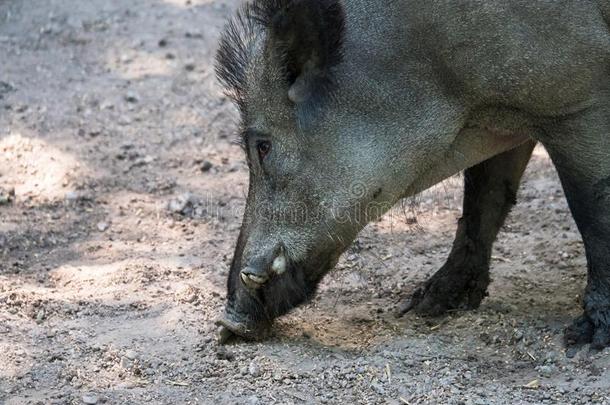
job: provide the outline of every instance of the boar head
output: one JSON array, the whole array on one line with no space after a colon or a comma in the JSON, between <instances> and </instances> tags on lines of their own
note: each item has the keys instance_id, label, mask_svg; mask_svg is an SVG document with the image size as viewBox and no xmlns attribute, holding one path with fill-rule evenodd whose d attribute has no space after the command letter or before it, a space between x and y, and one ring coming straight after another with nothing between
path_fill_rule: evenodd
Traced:
<instances>
[{"instance_id":1,"label":"boar head","mask_svg":"<svg viewBox=\"0 0 610 405\"><path fill-rule=\"evenodd\" d=\"M430 125L411 137L397 136L413 129L419 119L404 121L405 107L424 101L428 88L405 91L404 71L391 70L394 55L367 48L366 43L349 35L345 5L339 0L254 0L240 9L223 34L217 56L217 73L228 94L238 106L241 116L241 139L250 170L249 188L243 221L229 274L226 312L220 321L225 338L232 333L248 338L259 338L266 335L273 320L311 298L318 284L365 225L381 215L399 199L429 158L442 156L451 138L444 143L434 141L435 128ZM419 160L415 168L409 165ZM401 82L400 88L392 84Z\"/></svg>"}]
</instances>

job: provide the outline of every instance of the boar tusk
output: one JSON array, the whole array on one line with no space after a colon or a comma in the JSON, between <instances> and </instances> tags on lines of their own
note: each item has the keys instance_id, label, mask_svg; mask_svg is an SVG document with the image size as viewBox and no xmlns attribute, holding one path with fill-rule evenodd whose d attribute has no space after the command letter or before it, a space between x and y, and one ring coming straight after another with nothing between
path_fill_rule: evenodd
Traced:
<instances>
[{"instance_id":1,"label":"boar tusk","mask_svg":"<svg viewBox=\"0 0 610 405\"><path fill-rule=\"evenodd\" d=\"M267 278L250 274L246 276L252 281L258 284L264 284L267 280Z\"/></svg>"},{"instance_id":2,"label":"boar tusk","mask_svg":"<svg viewBox=\"0 0 610 405\"><path fill-rule=\"evenodd\" d=\"M272 264L272 271L278 275L279 275L283 274L286 270L287 265L285 256L283 254L277 257L276 257Z\"/></svg>"}]
</instances>

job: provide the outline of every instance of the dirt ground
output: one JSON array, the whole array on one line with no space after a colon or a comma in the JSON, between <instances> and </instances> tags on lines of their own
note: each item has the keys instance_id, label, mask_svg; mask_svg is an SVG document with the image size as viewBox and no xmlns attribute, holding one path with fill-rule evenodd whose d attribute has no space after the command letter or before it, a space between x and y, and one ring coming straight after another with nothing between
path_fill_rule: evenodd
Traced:
<instances>
[{"instance_id":1,"label":"dirt ground","mask_svg":"<svg viewBox=\"0 0 610 405\"><path fill-rule=\"evenodd\" d=\"M591 355L585 350L568 360L562 346L562 330L580 311L580 297L585 281L585 261L582 243L567 208L557 177L544 150L538 149L530 165L516 207L495 246L490 294L478 312L456 313L446 319L394 318L392 311L418 285L442 265L450 248L461 205L460 179L447 182L412 202L404 203L366 230L324 282L315 301L278 321L273 338L261 343L237 343L224 347L216 346L214 321L223 309L228 265L239 228L247 184L247 171L240 148L233 143L237 114L215 83L212 61L219 32L238 0L0 0L0 402L6 404L299 404L304 403L411 404L438 403L461 404L610 404L610 352Z\"/></svg>"}]
</instances>

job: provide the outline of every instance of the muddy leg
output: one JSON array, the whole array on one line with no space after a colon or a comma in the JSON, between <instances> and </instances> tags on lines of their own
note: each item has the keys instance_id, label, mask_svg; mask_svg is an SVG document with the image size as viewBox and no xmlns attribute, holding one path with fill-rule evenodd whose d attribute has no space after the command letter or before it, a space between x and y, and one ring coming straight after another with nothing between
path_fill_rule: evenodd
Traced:
<instances>
[{"instance_id":1,"label":"muddy leg","mask_svg":"<svg viewBox=\"0 0 610 405\"><path fill-rule=\"evenodd\" d=\"M610 346L610 108L590 110L588 114L562 123L552 128L558 133L562 134L562 143L544 142L557 169L572 213L584 241L588 270L588 280L583 301L583 314L565 331L565 344L574 349L591 342L591 350L598 350ZM571 350L567 354L573 354L576 350Z\"/></svg>"},{"instance_id":2,"label":"muddy leg","mask_svg":"<svg viewBox=\"0 0 610 405\"><path fill-rule=\"evenodd\" d=\"M455 240L449 258L443 267L414 292L410 299L399 307L397 314L401 315L413 309L418 313L434 316L440 315L448 310L461 308L472 309L477 308L486 294L487 287L490 281L489 274L489 267L493 242L509 211L516 201L516 195L522 175L530 158L535 142L531 141L517 148L494 157L465 171L465 187L462 217L459 221Z\"/></svg>"}]
</instances>

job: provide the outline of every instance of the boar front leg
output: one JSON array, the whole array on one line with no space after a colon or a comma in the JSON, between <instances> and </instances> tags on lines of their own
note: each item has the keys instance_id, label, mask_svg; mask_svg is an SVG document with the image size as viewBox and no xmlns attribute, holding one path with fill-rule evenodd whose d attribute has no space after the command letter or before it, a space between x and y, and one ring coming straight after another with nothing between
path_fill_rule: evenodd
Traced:
<instances>
[{"instance_id":1,"label":"boar front leg","mask_svg":"<svg viewBox=\"0 0 610 405\"><path fill-rule=\"evenodd\" d=\"M398 314L402 315L411 310L424 315L437 316L453 309L476 309L487 294L487 287L490 281L489 268L493 243L511 208L516 203L516 195L520 181L536 142L529 141L521 146L493 157L466 170L464 192L463 215L459 222L455 240L449 257L443 267L414 292L410 299L399 307Z\"/></svg>"}]
</instances>

